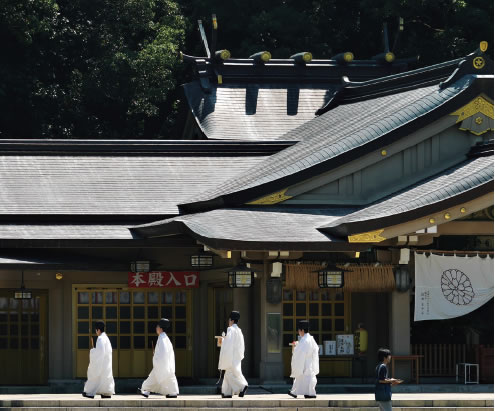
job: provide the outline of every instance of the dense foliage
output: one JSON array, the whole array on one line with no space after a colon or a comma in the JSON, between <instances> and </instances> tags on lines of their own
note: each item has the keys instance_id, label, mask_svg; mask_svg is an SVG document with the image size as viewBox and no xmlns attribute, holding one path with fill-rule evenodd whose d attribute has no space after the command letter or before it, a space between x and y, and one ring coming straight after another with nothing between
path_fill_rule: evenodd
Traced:
<instances>
[{"instance_id":1,"label":"dense foliage","mask_svg":"<svg viewBox=\"0 0 495 411\"><path fill-rule=\"evenodd\" d=\"M424 65L447 60L468 54L476 49L481 39L490 41L493 37L493 0L314 0L310 1L290 0L269 1L263 0L231 0L227 2L220 0L183 0L185 13L190 16L190 22L203 18L209 20L212 10L217 13L219 24L219 46L229 49L234 57L245 57L257 51L268 50L274 57L285 58L299 51L311 51L316 58L327 58L344 51L352 51L357 58L368 58L383 51L383 44L381 31L383 22L388 22L390 42L393 46L400 16L404 19L404 31L394 50L399 56L408 57L419 55ZM199 52L197 36L189 29L188 46Z\"/></svg>"},{"instance_id":2,"label":"dense foliage","mask_svg":"<svg viewBox=\"0 0 495 411\"><path fill-rule=\"evenodd\" d=\"M393 45L399 16L404 19L404 31L394 50L399 57L421 56L421 64L425 65L465 55L477 48L479 41L493 39L493 0L487 0L238 0L31 0L0 0L0 138L178 138L180 131L177 113L180 96L178 86L184 79L184 70L178 59L178 50L184 50L189 54L204 55L197 33L197 19L203 19L209 34L211 13L217 13L219 25L218 48L228 48L234 57L245 57L256 51L269 50L274 57L286 57L298 51L311 51L316 58L326 58L343 51L352 50L357 58L367 58L383 50L381 28L384 21L389 21L391 45Z\"/></svg>"},{"instance_id":3,"label":"dense foliage","mask_svg":"<svg viewBox=\"0 0 495 411\"><path fill-rule=\"evenodd\" d=\"M170 0L2 0L0 11L0 35L2 39L0 47L0 102L1 114L0 129L2 138L13 137L33 138L44 137L126 138L166 134L166 128L174 119L176 104L173 98L180 66L179 51L183 43L185 24L177 4Z\"/></svg>"}]
</instances>

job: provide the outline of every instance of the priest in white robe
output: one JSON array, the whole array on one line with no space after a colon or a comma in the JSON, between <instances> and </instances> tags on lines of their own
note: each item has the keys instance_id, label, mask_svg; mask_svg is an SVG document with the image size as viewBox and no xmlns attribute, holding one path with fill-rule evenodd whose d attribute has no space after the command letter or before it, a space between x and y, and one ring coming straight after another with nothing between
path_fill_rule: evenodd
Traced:
<instances>
[{"instance_id":1,"label":"priest in white robe","mask_svg":"<svg viewBox=\"0 0 495 411\"><path fill-rule=\"evenodd\" d=\"M111 394L116 394L114 390L115 386L113 377L112 360L112 347L109 339L105 332L105 323L99 320L95 325L97 337L96 347L90 350L90 360L87 373L87 380L84 387L84 391L82 395L87 398L93 398L98 394L103 398L111 398Z\"/></svg>"},{"instance_id":2,"label":"priest in white robe","mask_svg":"<svg viewBox=\"0 0 495 411\"><path fill-rule=\"evenodd\" d=\"M224 370L224 374L222 386L222 398L232 398L232 394L239 394L239 397L243 397L248 389L248 384L242 373L241 362L244 357L245 348L243 335L241 330L238 326L240 315L238 311L232 311L229 317L229 325L226 336L222 338L220 354L218 366L219 370Z\"/></svg>"},{"instance_id":3,"label":"priest in white robe","mask_svg":"<svg viewBox=\"0 0 495 411\"><path fill-rule=\"evenodd\" d=\"M301 338L295 347L292 355L291 368L291 373L290 377L294 379L293 386L288 394L295 398L299 395L304 395L305 398L316 398L316 393L315 389L317 382L316 376L319 372L319 347L313 337L309 333L309 321L303 320L298 322L298 333Z\"/></svg>"},{"instance_id":4,"label":"priest in white robe","mask_svg":"<svg viewBox=\"0 0 495 411\"><path fill-rule=\"evenodd\" d=\"M175 359L174 350L171 342L166 333L170 325L169 320L162 318L156 326L156 330L158 337L153 357L153 368L147 379L143 382L142 386L139 390L144 397L148 398L151 392L164 395L168 398L177 398L179 391L177 379L175 373Z\"/></svg>"}]
</instances>

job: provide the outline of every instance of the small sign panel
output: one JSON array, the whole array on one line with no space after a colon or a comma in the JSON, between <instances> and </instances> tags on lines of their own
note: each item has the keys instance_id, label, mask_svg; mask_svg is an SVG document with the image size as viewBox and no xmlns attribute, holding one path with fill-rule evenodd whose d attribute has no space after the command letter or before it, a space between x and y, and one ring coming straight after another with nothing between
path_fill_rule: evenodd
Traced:
<instances>
[{"instance_id":1,"label":"small sign panel","mask_svg":"<svg viewBox=\"0 0 495 411\"><path fill-rule=\"evenodd\" d=\"M195 271L152 271L150 272L139 272L135 273L131 272L128 275L128 287L133 288L199 288L199 272Z\"/></svg>"},{"instance_id":2,"label":"small sign panel","mask_svg":"<svg viewBox=\"0 0 495 411\"><path fill-rule=\"evenodd\" d=\"M337 355L354 355L354 335L352 334L349 334L345 335L337 335Z\"/></svg>"},{"instance_id":3,"label":"small sign panel","mask_svg":"<svg viewBox=\"0 0 495 411\"><path fill-rule=\"evenodd\" d=\"M324 355L331 356L336 355L336 341L334 340L326 340L328 341L324 341Z\"/></svg>"}]
</instances>

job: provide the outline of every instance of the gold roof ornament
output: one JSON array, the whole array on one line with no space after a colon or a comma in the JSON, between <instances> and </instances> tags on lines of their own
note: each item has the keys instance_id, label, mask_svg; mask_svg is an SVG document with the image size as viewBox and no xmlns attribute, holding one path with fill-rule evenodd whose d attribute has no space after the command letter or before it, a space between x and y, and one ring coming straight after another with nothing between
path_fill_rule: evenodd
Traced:
<instances>
[{"instance_id":1,"label":"gold roof ornament","mask_svg":"<svg viewBox=\"0 0 495 411\"><path fill-rule=\"evenodd\" d=\"M390 63L394 61L395 60L395 56L394 53L390 52L388 52L386 53L384 59L385 57L386 62Z\"/></svg>"},{"instance_id":2,"label":"gold roof ornament","mask_svg":"<svg viewBox=\"0 0 495 411\"><path fill-rule=\"evenodd\" d=\"M493 123L494 117L494 104L488 100L483 95L479 95L467 104L449 115L457 116L456 123L462 122L459 128L461 130L468 131L476 135L480 135L494 129Z\"/></svg>"},{"instance_id":3,"label":"gold roof ornament","mask_svg":"<svg viewBox=\"0 0 495 411\"><path fill-rule=\"evenodd\" d=\"M271 205L279 203L289 199L293 197L292 196L286 195L288 188L286 188L278 192L274 193L258 199L247 203L245 204L252 205Z\"/></svg>"},{"instance_id":4,"label":"gold roof ornament","mask_svg":"<svg viewBox=\"0 0 495 411\"><path fill-rule=\"evenodd\" d=\"M351 52L345 52L343 57L345 61L345 62L349 63L353 61L354 59L354 54Z\"/></svg>"},{"instance_id":5,"label":"gold roof ornament","mask_svg":"<svg viewBox=\"0 0 495 411\"><path fill-rule=\"evenodd\" d=\"M387 239L379 234L383 234L384 229L378 229L378 230L362 233L360 233L348 236L348 242L351 243L375 243L380 242L385 240Z\"/></svg>"},{"instance_id":6,"label":"gold roof ornament","mask_svg":"<svg viewBox=\"0 0 495 411\"><path fill-rule=\"evenodd\" d=\"M484 67L486 63L484 58L480 56L478 56L473 59L473 65L476 69L480 70Z\"/></svg>"}]
</instances>

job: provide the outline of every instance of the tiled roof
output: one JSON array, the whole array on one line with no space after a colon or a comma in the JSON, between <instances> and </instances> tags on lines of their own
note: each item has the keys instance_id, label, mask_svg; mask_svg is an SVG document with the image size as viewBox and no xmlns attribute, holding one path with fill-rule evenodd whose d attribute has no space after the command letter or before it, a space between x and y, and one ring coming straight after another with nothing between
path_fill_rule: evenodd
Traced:
<instances>
[{"instance_id":1,"label":"tiled roof","mask_svg":"<svg viewBox=\"0 0 495 411\"><path fill-rule=\"evenodd\" d=\"M457 165L388 197L347 215L330 222L319 228L323 231L337 235L347 235L376 228L381 228L395 224L389 218L399 221L408 219L403 215L409 212L414 212L417 217L421 216L421 209L427 209L426 213L434 212L436 207L439 211L446 208L445 202L456 198L468 197L471 191L474 197L480 193L473 194L476 189L483 188L485 192L493 191L494 165L493 146L490 156L474 158ZM459 201L467 201L465 198Z\"/></svg>"},{"instance_id":2,"label":"tiled roof","mask_svg":"<svg viewBox=\"0 0 495 411\"><path fill-rule=\"evenodd\" d=\"M311 208L277 207L230 208L218 209L195 214L182 215L165 220L133 227L132 231L140 237L156 237L177 234L188 234L207 245L216 248L257 250L265 249L284 249L329 250L344 249L341 243L347 235L378 228L382 228L433 212L440 211L453 205L476 198L493 190L493 151L492 155L474 158L375 203L358 209L333 207L317 209Z\"/></svg>"},{"instance_id":3,"label":"tiled roof","mask_svg":"<svg viewBox=\"0 0 495 411\"><path fill-rule=\"evenodd\" d=\"M300 140L296 144L265 159L254 167L210 190L204 192L182 205L185 211L196 211L202 208L202 204L214 200L224 199L226 206L236 205L225 200L226 195L245 192L242 201L246 202L288 186L289 184L309 178L314 174L319 174L337 165L335 159L344 154L349 155L355 151L357 159L359 150L369 150L372 144L378 145L381 138L427 115L461 94L471 86L477 79L470 75L462 78L447 88L441 89L436 85L428 86L349 104L339 105L334 109L306 123L284 135L284 140ZM256 188L257 195L251 194L248 190Z\"/></svg>"},{"instance_id":4,"label":"tiled roof","mask_svg":"<svg viewBox=\"0 0 495 411\"><path fill-rule=\"evenodd\" d=\"M0 240L49 240L53 239L76 240L84 240L82 239L92 240L105 239L132 240L133 237L128 225L118 224L51 224L0 224Z\"/></svg>"},{"instance_id":5,"label":"tiled roof","mask_svg":"<svg viewBox=\"0 0 495 411\"><path fill-rule=\"evenodd\" d=\"M140 236L147 237L175 234L190 234L197 239L210 246L222 248L226 244L233 248L254 250L267 248L283 250L300 247L318 250L331 248L334 241L340 244L341 240L318 231L318 227L339 218L354 210L343 208L313 209L293 208L272 208L268 211L261 208L249 209L219 209L203 213L180 216L157 222L138 226L133 228L133 232ZM345 247L341 243L338 247Z\"/></svg>"},{"instance_id":6,"label":"tiled roof","mask_svg":"<svg viewBox=\"0 0 495 411\"><path fill-rule=\"evenodd\" d=\"M278 139L289 131L314 118L316 110L331 98L338 85L320 84L309 85L291 84L248 84L242 83L223 85L219 85L206 92L201 88L198 80L183 86L191 110L200 128L208 139L271 140Z\"/></svg>"},{"instance_id":7,"label":"tiled roof","mask_svg":"<svg viewBox=\"0 0 495 411\"><path fill-rule=\"evenodd\" d=\"M216 186L225 180L249 169L262 160L261 156L220 156L216 155L204 156L171 156L164 155L146 156L134 155L130 156L61 154L28 155L7 154L2 151L0 155L0 215L77 215L81 216L98 215L142 215L165 216L178 214L177 204L205 190Z\"/></svg>"}]
</instances>

